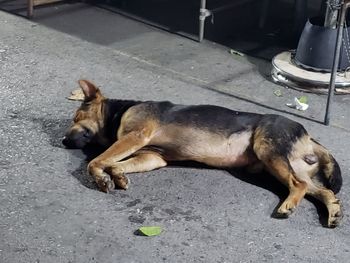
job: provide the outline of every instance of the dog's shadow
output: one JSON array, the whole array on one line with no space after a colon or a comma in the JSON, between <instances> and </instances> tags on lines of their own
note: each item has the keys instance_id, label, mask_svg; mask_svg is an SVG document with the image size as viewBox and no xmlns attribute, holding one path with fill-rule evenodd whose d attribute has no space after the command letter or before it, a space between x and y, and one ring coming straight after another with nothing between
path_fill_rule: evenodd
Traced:
<instances>
[{"instance_id":1,"label":"dog's shadow","mask_svg":"<svg viewBox=\"0 0 350 263\"><path fill-rule=\"evenodd\" d=\"M288 190L279 181L269 174L265 172L258 174L248 174L245 169L233 169L231 170L227 170L231 175L245 182L267 190L278 196L280 200L278 204L271 215L271 217L278 218L276 211L288 195ZM82 150L69 150L76 157L82 159L79 167L72 171L72 175L83 185L89 189L98 190L97 186L92 177L88 173L86 168L89 161L101 154L106 149L98 146L90 146L85 148ZM35 119L35 123L40 123L42 130L49 135L50 143L53 147L65 148L62 144L61 140L72 120L64 119L65 120L50 119ZM326 207L320 202L314 198L307 196L306 199L312 203L316 207L320 222L323 226L327 226L327 221L328 213ZM212 169L212 168L202 164L194 162L178 162L174 163L170 163L170 166L183 167L194 167L200 169Z\"/></svg>"},{"instance_id":2,"label":"dog's shadow","mask_svg":"<svg viewBox=\"0 0 350 263\"><path fill-rule=\"evenodd\" d=\"M283 186L277 179L270 174L265 171L258 174L251 174L245 171L245 169L238 169L236 170L229 170L228 172L235 177L243 181L256 186L260 187L269 191L275 194L280 199L278 205L274 209L271 215L274 218L281 219L281 217L277 215L277 210L287 197L289 193L287 187ZM326 227L327 225L328 212L324 204L318 200L310 196L305 196L305 198L313 204L316 208L318 214L319 220L322 226Z\"/></svg>"},{"instance_id":3,"label":"dog's shadow","mask_svg":"<svg viewBox=\"0 0 350 263\"><path fill-rule=\"evenodd\" d=\"M66 149L62 142L63 137L66 132L72 121L71 119L55 119L39 118L30 118L31 121L40 127L41 131L48 135L49 142L51 146L58 148ZM69 150L72 155L76 158L81 160L80 166L71 172L71 173L81 184L90 189L98 190L97 186L94 181L92 177L88 174L86 169L88 162L101 153L106 149L96 146L93 147L88 147L82 150Z\"/></svg>"},{"instance_id":4,"label":"dog's shadow","mask_svg":"<svg viewBox=\"0 0 350 263\"><path fill-rule=\"evenodd\" d=\"M84 157L78 168L72 172L72 174L81 184L90 189L98 190L98 188L95 182L93 177L87 172L87 166L90 161L102 153L107 149L96 145L92 145L94 146L90 146L83 148L85 149L79 150L83 153Z\"/></svg>"},{"instance_id":5,"label":"dog's shadow","mask_svg":"<svg viewBox=\"0 0 350 263\"><path fill-rule=\"evenodd\" d=\"M247 183L251 184L269 191L275 194L279 198L279 202L272 212L271 217L278 219L283 219L283 217L278 216L277 211L280 206L287 197L289 193L287 187L283 186L277 179L267 172L265 171L255 174L249 173L244 169L236 168L238 169L226 169L226 171L236 178L237 178ZM328 212L324 204L318 200L310 196L304 197L313 204L316 208L318 214L319 220L323 227L327 227ZM170 166L183 167L194 167L200 169L213 169L212 167L195 162L189 161L184 162L176 162L170 163Z\"/></svg>"}]
</instances>

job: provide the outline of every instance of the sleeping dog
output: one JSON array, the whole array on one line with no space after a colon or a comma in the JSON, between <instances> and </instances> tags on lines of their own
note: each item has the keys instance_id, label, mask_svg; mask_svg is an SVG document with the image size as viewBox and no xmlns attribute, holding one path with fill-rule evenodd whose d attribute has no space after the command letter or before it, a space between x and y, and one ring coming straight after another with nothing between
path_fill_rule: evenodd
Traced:
<instances>
[{"instance_id":1,"label":"sleeping dog","mask_svg":"<svg viewBox=\"0 0 350 263\"><path fill-rule=\"evenodd\" d=\"M264 169L274 176L289 189L289 195L278 209L277 214L287 218L295 209L306 194L313 196L325 204L329 212L328 227L338 226L342 215L340 202L335 195L340 190L342 183L341 171L337 162L327 149L312 138L301 124L279 115L240 112L217 106L207 105L179 105L168 102L118 100L105 98L94 84L86 80L80 80L79 84L85 96L83 103L76 112L73 121L63 140L63 144L68 148L83 148L89 144L97 144L106 147L105 151L88 163L88 170L101 190L107 193L117 187L127 190L129 181L125 174L148 171L166 166L169 161L195 161L214 167L223 168L246 167L252 172L258 172Z\"/></svg>"}]
</instances>

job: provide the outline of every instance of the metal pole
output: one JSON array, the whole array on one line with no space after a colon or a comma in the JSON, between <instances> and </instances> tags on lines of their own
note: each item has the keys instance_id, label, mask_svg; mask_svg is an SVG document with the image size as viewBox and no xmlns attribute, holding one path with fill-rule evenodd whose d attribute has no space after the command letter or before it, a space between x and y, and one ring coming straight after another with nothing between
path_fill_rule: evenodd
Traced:
<instances>
[{"instance_id":1,"label":"metal pole","mask_svg":"<svg viewBox=\"0 0 350 263\"><path fill-rule=\"evenodd\" d=\"M206 5L206 0L201 0L200 6L199 23L199 42L201 42L203 40L204 36L204 30L205 20L207 16L206 15L206 10L207 12Z\"/></svg>"},{"instance_id":2,"label":"metal pole","mask_svg":"<svg viewBox=\"0 0 350 263\"><path fill-rule=\"evenodd\" d=\"M32 18L33 16L33 12L34 0L27 0L27 16L28 18Z\"/></svg>"},{"instance_id":3,"label":"metal pole","mask_svg":"<svg viewBox=\"0 0 350 263\"><path fill-rule=\"evenodd\" d=\"M294 33L299 34L302 32L306 22L307 22L307 1L303 0L296 0L294 6L295 17L294 18L294 27L293 29Z\"/></svg>"},{"instance_id":4,"label":"metal pole","mask_svg":"<svg viewBox=\"0 0 350 263\"><path fill-rule=\"evenodd\" d=\"M268 11L269 3L270 5L270 0L264 0L262 4L261 12L259 22L259 29L262 29L263 28L265 24Z\"/></svg>"},{"instance_id":5,"label":"metal pole","mask_svg":"<svg viewBox=\"0 0 350 263\"><path fill-rule=\"evenodd\" d=\"M346 13L348 7L348 3L344 5L344 0L342 0L341 5L341 12L339 16L338 17L338 24L337 37L336 42L332 69L329 87L328 94L324 123L325 125L329 125L330 118L331 112L331 106L334 93L335 89L335 85L337 70L338 70L340 53L342 42L342 38Z\"/></svg>"},{"instance_id":6,"label":"metal pole","mask_svg":"<svg viewBox=\"0 0 350 263\"><path fill-rule=\"evenodd\" d=\"M326 1L327 6L326 9L325 19L324 26L327 27L335 29L337 24L338 13L339 9L334 8L330 5L339 5L343 4L343 1L341 0L329 0L331 1Z\"/></svg>"}]
</instances>

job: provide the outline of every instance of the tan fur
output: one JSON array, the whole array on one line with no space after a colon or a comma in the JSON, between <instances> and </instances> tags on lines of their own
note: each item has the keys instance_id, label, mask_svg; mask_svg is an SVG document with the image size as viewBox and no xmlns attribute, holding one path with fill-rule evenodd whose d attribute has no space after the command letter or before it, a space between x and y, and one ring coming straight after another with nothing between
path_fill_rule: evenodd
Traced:
<instances>
[{"instance_id":1,"label":"tan fur","mask_svg":"<svg viewBox=\"0 0 350 263\"><path fill-rule=\"evenodd\" d=\"M309 164L304 160L305 156L315 156L316 161L318 159L314 152L312 142L310 136L306 135L294 143L292 150L288 158L291 165L296 175L299 179L304 181L308 183L310 188L313 184L311 179L316 173L319 169L319 163L318 161L313 164Z\"/></svg>"},{"instance_id":2,"label":"tan fur","mask_svg":"<svg viewBox=\"0 0 350 263\"><path fill-rule=\"evenodd\" d=\"M323 167L325 175L328 178L332 175L333 171L333 166L331 161L331 157L329 153L323 146L318 144L313 141L311 141L314 153L318 156Z\"/></svg>"},{"instance_id":3,"label":"tan fur","mask_svg":"<svg viewBox=\"0 0 350 263\"><path fill-rule=\"evenodd\" d=\"M150 144L158 146L165 150L162 152L164 159L173 161L190 160L196 161L217 167L235 167L244 166L249 163L249 157L247 153L247 149L250 144L251 132L244 132L232 135L228 137L195 128L176 125L168 125L160 127L155 133L155 136L151 139Z\"/></svg>"}]
</instances>

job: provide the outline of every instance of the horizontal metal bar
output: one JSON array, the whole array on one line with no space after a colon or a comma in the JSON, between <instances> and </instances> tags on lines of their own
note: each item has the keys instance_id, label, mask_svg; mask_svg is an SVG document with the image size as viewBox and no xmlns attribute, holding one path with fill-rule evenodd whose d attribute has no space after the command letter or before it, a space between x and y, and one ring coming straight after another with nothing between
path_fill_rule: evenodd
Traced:
<instances>
[{"instance_id":1,"label":"horizontal metal bar","mask_svg":"<svg viewBox=\"0 0 350 263\"><path fill-rule=\"evenodd\" d=\"M236 1L232 3L222 6L212 9L209 10L213 13L216 13L237 7L241 5L245 4L249 2L252 2L252 0L239 0L241 1Z\"/></svg>"}]
</instances>

